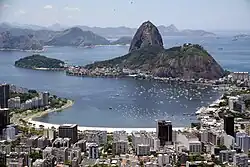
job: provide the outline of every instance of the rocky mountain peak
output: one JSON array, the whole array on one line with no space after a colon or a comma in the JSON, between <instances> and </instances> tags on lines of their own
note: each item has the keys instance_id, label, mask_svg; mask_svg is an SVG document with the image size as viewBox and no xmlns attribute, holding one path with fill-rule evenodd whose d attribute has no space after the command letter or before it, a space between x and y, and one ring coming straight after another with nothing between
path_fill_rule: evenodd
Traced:
<instances>
[{"instance_id":1,"label":"rocky mountain peak","mask_svg":"<svg viewBox=\"0 0 250 167\"><path fill-rule=\"evenodd\" d=\"M130 46L129 52L135 51L148 46L156 46L164 48L163 47L163 41L161 36L157 28L154 24L149 21L146 21L140 26L134 36Z\"/></svg>"}]
</instances>

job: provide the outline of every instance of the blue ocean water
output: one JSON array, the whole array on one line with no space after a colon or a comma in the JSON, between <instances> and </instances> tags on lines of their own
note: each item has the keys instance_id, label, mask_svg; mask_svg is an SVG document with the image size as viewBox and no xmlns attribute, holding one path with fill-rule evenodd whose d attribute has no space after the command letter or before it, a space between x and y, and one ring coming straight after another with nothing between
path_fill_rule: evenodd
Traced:
<instances>
[{"instance_id":1,"label":"blue ocean water","mask_svg":"<svg viewBox=\"0 0 250 167\"><path fill-rule=\"evenodd\" d=\"M207 105L220 96L220 92L207 87L184 85L172 85L150 81L142 81L130 79L92 78L87 77L83 78L66 76L63 72L35 71L26 69L22 69L14 67L14 62L20 58L33 54L29 52L7 51L0 51L0 83L5 82L15 84L23 87L35 89L43 91L48 91L59 96L73 99L76 103L71 107L63 112L53 113L38 119L45 122L62 124L63 123L76 123L83 126L122 127L155 127L155 119L167 119L171 120L175 126L185 126L196 120L194 116L186 116L195 112L197 108L202 106ZM240 39L236 41L232 41L232 37L222 37L218 38L214 37L164 37L165 48L167 48L185 43L198 43L205 47L212 56L221 64L223 68L234 71L250 71L250 39ZM128 46L100 46L93 48L54 47L48 47L42 54L49 57L56 58L66 61L68 64L83 65L97 61L109 59L126 54L128 51Z\"/></svg>"}]
</instances>

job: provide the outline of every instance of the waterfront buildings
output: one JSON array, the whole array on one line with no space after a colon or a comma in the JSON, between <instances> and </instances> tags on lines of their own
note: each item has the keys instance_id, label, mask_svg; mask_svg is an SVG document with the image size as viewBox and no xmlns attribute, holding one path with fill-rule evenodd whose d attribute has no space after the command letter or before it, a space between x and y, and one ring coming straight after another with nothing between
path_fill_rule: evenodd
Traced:
<instances>
[{"instance_id":1,"label":"waterfront buildings","mask_svg":"<svg viewBox=\"0 0 250 167\"><path fill-rule=\"evenodd\" d=\"M8 105L9 109L17 109L21 108L21 101L20 97L13 97L15 98L10 98L8 101Z\"/></svg>"},{"instance_id":2,"label":"waterfront buildings","mask_svg":"<svg viewBox=\"0 0 250 167\"><path fill-rule=\"evenodd\" d=\"M157 122L157 137L158 137L160 141L160 145L163 146L166 144L172 144L172 125L171 121L159 120Z\"/></svg>"},{"instance_id":3,"label":"waterfront buildings","mask_svg":"<svg viewBox=\"0 0 250 167\"><path fill-rule=\"evenodd\" d=\"M103 131L91 130L86 130L88 131L84 131L82 135L81 133L83 139L90 143L97 143L98 145L102 145L107 143L107 131Z\"/></svg>"},{"instance_id":4,"label":"waterfront buildings","mask_svg":"<svg viewBox=\"0 0 250 167\"><path fill-rule=\"evenodd\" d=\"M10 88L9 84L1 84L0 87L0 108L8 108L8 101L10 97Z\"/></svg>"},{"instance_id":5,"label":"waterfront buildings","mask_svg":"<svg viewBox=\"0 0 250 167\"><path fill-rule=\"evenodd\" d=\"M46 106L49 104L49 93L48 92L44 92L43 91L42 96L43 105Z\"/></svg>"},{"instance_id":6,"label":"waterfront buildings","mask_svg":"<svg viewBox=\"0 0 250 167\"><path fill-rule=\"evenodd\" d=\"M78 138L78 134L76 133L78 133L77 129L77 125L75 124L66 124L59 126L59 137L62 138L70 138L72 143L73 143L73 144L77 142Z\"/></svg>"}]
</instances>

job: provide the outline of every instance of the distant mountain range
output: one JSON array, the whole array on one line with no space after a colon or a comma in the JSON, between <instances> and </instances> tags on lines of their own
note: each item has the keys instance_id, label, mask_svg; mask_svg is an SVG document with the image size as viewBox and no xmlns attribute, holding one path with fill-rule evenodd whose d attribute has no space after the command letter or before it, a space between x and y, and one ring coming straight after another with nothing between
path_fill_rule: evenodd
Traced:
<instances>
[{"instance_id":1,"label":"distant mountain range","mask_svg":"<svg viewBox=\"0 0 250 167\"><path fill-rule=\"evenodd\" d=\"M73 27L73 28L68 29L61 32L57 34L50 40L44 43L45 45L62 46L84 46L103 45L109 45L110 43L110 41L109 41L103 37L93 33L94 32L88 31L84 31L81 29L77 27Z\"/></svg>"},{"instance_id":2,"label":"distant mountain range","mask_svg":"<svg viewBox=\"0 0 250 167\"><path fill-rule=\"evenodd\" d=\"M108 27L104 28L100 27L93 27L78 25L77 25L73 27L78 27L82 29L84 31L91 31L96 34L97 34L106 38L111 37L117 37L130 36L132 37L135 33L137 29L138 28L131 28L123 26L119 27ZM192 30L190 29L180 30L174 25L172 24L168 26L161 25L157 27L159 30L162 36L215 36L215 34L211 32L208 32L204 30ZM61 31L65 30L70 28L71 27L61 25L58 23L56 23L52 25L47 27L43 26L31 25L25 24L23 25L15 23L12 24L8 23L1 23L0 26L0 33L2 29L19 28L23 29L40 30Z\"/></svg>"},{"instance_id":3,"label":"distant mountain range","mask_svg":"<svg viewBox=\"0 0 250 167\"><path fill-rule=\"evenodd\" d=\"M123 27L113 27L103 28L97 27L79 26L68 28L57 23L53 25L48 27L44 27L35 25L23 25L16 23L11 24L9 23L0 23L0 49L10 49L33 50L41 50L44 45L63 46L80 46L109 45L123 45L130 44L132 37L135 33L137 29L133 28ZM215 36L215 33L207 32L203 30L178 30L173 24L167 27L163 26L158 26L159 31L162 36ZM120 38L116 41L112 42L106 39L110 37Z\"/></svg>"}]
</instances>

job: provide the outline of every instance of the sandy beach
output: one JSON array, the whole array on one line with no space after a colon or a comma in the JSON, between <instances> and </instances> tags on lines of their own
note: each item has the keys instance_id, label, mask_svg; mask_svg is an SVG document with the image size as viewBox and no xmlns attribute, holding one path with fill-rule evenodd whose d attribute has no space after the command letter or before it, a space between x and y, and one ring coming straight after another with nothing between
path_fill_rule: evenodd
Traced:
<instances>
[{"instance_id":1,"label":"sandy beach","mask_svg":"<svg viewBox=\"0 0 250 167\"><path fill-rule=\"evenodd\" d=\"M49 109L42 112L38 112L38 113L31 114L24 118L24 120L28 121L34 119L34 118L38 118L53 112L58 112L56 111L64 110L72 106L74 103L72 100L67 100L67 103L63 106L60 108Z\"/></svg>"},{"instance_id":2,"label":"sandy beach","mask_svg":"<svg viewBox=\"0 0 250 167\"><path fill-rule=\"evenodd\" d=\"M29 123L31 123L35 128L39 129L42 124L45 129L50 129L53 127L57 129L61 125L57 124L48 123L32 120L35 118L41 117L50 113L55 112L66 109L72 106L75 103L71 100L68 100L66 104L60 108L54 109L49 109L45 111L36 113L31 113L27 115L22 114L19 116L16 117L21 118ZM92 127L78 126L78 130L82 131L89 130L97 130L106 131L109 133L111 133L115 131L121 131L123 130L127 132L128 133L130 133L134 131L143 131L152 132L156 132L156 128L122 128L104 127ZM173 127L174 130L182 130L185 128L183 127ZM15 119L15 124L17 124L20 122Z\"/></svg>"}]
</instances>

